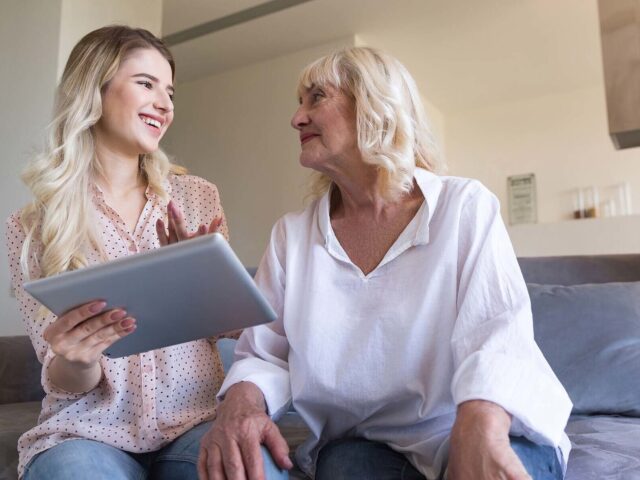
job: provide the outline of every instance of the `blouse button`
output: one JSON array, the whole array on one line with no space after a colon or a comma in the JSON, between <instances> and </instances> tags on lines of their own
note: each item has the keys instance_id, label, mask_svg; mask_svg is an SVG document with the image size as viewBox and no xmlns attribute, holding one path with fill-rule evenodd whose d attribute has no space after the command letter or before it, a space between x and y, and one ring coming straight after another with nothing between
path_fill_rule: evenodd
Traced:
<instances>
[{"instance_id":1,"label":"blouse button","mask_svg":"<svg viewBox=\"0 0 640 480\"><path fill-rule=\"evenodd\" d=\"M129 247L129 251L134 252L138 251L137 250L137 248L135 244L135 243L131 243Z\"/></svg>"}]
</instances>

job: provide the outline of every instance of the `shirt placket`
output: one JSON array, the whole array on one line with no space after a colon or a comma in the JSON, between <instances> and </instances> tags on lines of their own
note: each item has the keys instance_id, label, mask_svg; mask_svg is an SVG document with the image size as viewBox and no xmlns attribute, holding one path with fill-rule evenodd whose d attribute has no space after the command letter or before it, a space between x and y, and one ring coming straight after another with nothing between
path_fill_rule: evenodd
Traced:
<instances>
[{"instance_id":1,"label":"shirt placket","mask_svg":"<svg viewBox=\"0 0 640 480\"><path fill-rule=\"evenodd\" d=\"M155 443L160 439L161 435L158 424L157 407L157 395L155 358L152 352L140 353L140 364L141 374L143 423L142 427L148 440Z\"/></svg>"}]
</instances>

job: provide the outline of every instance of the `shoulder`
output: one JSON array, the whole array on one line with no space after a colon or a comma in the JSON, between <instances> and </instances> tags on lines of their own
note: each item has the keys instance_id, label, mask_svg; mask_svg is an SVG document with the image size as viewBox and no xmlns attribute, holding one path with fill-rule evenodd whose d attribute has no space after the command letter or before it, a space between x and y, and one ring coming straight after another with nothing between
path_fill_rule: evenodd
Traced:
<instances>
[{"instance_id":1,"label":"shoulder","mask_svg":"<svg viewBox=\"0 0 640 480\"><path fill-rule=\"evenodd\" d=\"M22 209L21 209L14 212L6 219L5 224L5 229L7 240L9 241L11 236L13 238L24 239L25 234L24 229L22 222Z\"/></svg>"},{"instance_id":2,"label":"shoulder","mask_svg":"<svg viewBox=\"0 0 640 480\"><path fill-rule=\"evenodd\" d=\"M216 185L203 178L192 175L182 175L170 174L167 179L171 187L171 197L178 200L185 200L211 202L219 202L219 194Z\"/></svg>"},{"instance_id":3,"label":"shoulder","mask_svg":"<svg viewBox=\"0 0 640 480\"><path fill-rule=\"evenodd\" d=\"M442 188L440 200L451 208L455 205L458 209L463 210L495 212L500 210L500 206L497 196L478 180L468 178L451 176L441 176L442 184Z\"/></svg>"},{"instance_id":4,"label":"shoulder","mask_svg":"<svg viewBox=\"0 0 640 480\"><path fill-rule=\"evenodd\" d=\"M210 191L217 190L217 188L214 184L203 178L193 175L188 175L168 174L167 180L171 186L173 194L177 190L193 189L197 190Z\"/></svg>"},{"instance_id":5,"label":"shoulder","mask_svg":"<svg viewBox=\"0 0 640 480\"><path fill-rule=\"evenodd\" d=\"M319 199L315 199L304 208L297 211L289 212L285 214L276 221L273 230L286 234L287 232L298 235L310 231L317 216L317 214Z\"/></svg>"}]
</instances>

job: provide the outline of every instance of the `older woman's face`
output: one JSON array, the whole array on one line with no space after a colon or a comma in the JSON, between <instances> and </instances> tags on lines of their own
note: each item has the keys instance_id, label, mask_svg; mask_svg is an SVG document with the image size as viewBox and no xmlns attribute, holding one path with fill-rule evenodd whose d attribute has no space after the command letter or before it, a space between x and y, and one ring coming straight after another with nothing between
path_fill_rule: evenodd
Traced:
<instances>
[{"instance_id":1,"label":"older woman's face","mask_svg":"<svg viewBox=\"0 0 640 480\"><path fill-rule=\"evenodd\" d=\"M359 159L359 152L357 144L357 135L355 105L353 99L344 94L341 90L328 86L321 88L317 86L313 86L302 93L299 100L300 104L291 121L291 125L299 131L301 150L300 161L303 166L327 173L338 170L347 162L354 159Z\"/></svg>"}]
</instances>

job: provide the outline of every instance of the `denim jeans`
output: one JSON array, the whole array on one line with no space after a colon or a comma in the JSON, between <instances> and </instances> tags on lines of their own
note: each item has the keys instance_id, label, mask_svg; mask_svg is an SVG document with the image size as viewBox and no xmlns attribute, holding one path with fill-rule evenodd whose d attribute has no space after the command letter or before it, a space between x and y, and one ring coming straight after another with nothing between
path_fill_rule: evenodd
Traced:
<instances>
[{"instance_id":1,"label":"denim jeans","mask_svg":"<svg viewBox=\"0 0 640 480\"><path fill-rule=\"evenodd\" d=\"M385 444L358 438L351 438L334 441L328 444L320 451L316 467L315 480L425 480L425 477L412 466L404 455L393 450ZM523 437L510 437L511 445L533 480L559 480L563 478L562 468L558 460L555 448L537 445Z\"/></svg>"},{"instance_id":2,"label":"denim jeans","mask_svg":"<svg viewBox=\"0 0 640 480\"><path fill-rule=\"evenodd\" d=\"M150 479L155 480L198 479L197 464L200 440L210 427L212 422L205 422L195 427L165 447L155 452L139 454L125 452L117 448L93 440L69 440L36 455L26 467L23 480L58 480L79 479L102 480L137 480ZM288 480L288 474L276 466L266 448L262 447L262 452L265 469L265 479L270 480Z\"/></svg>"}]
</instances>

